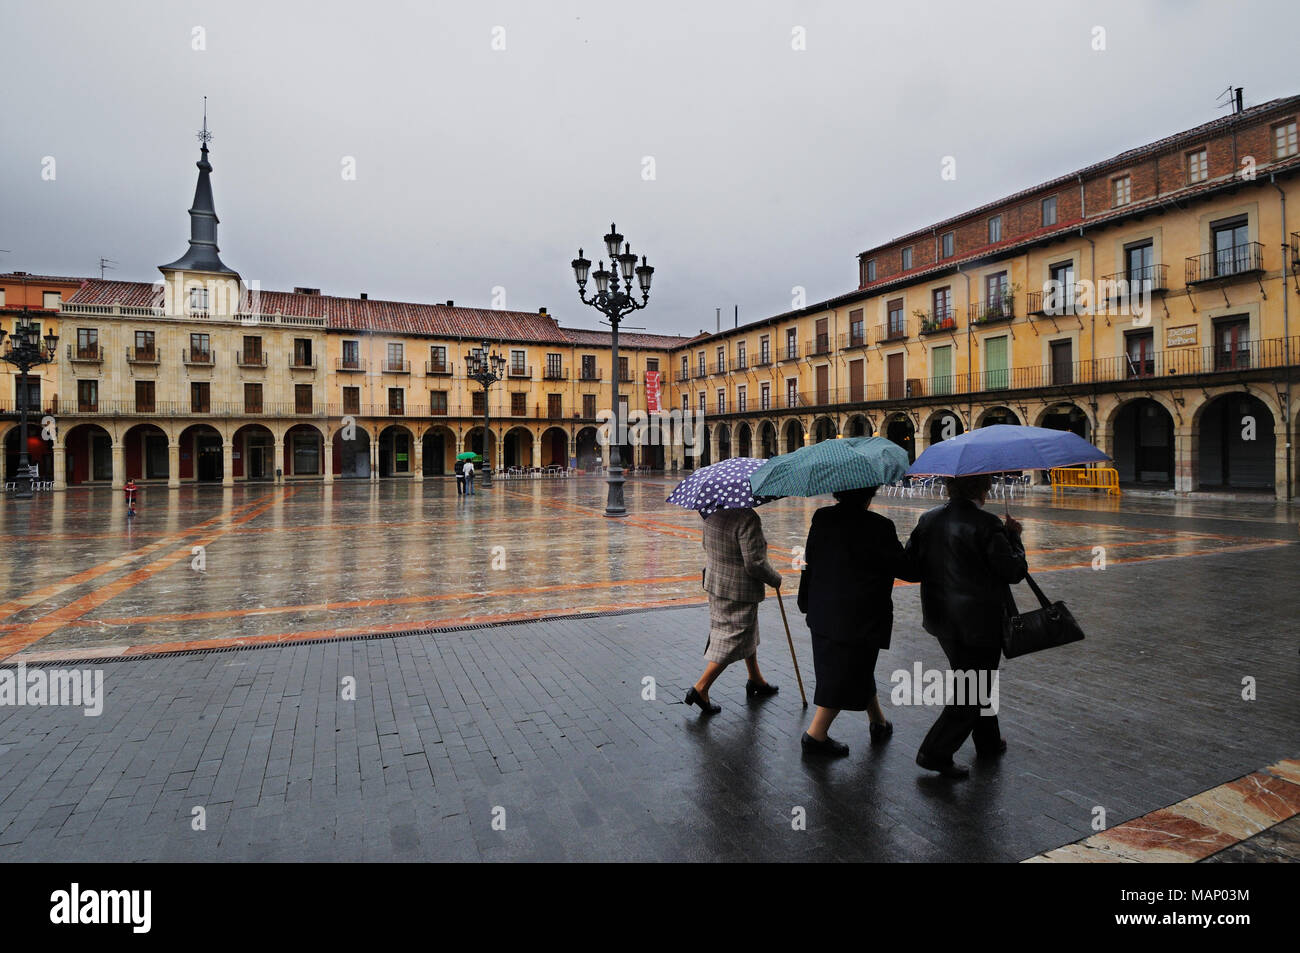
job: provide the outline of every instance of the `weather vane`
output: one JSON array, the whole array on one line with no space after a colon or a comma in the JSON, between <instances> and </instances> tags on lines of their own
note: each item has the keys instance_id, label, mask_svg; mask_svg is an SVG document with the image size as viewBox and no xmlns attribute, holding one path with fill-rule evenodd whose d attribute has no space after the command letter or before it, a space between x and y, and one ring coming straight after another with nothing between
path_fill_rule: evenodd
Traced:
<instances>
[{"instance_id":1,"label":"weather vane","mask_svg":"<svg viewBox=\"0 0 1300 953\"><path fill-rule=\"evenodd\" d=\"M204 106L203 129L196 134L200 142L205 144L212 139L212 134L208 131L206 121L206 103L207 97L204 95Z\"/></svg>"}]
</instances>

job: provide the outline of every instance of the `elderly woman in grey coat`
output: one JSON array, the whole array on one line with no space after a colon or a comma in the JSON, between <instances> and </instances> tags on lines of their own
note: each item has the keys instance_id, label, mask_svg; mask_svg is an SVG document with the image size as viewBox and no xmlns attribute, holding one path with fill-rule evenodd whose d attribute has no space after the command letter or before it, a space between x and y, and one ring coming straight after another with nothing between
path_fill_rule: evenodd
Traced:
<instances>
[{"instance_id":1,"label":"elderly woman in grey coat","mask_svg":"<svg viewBox=\"0 0 1300 953\"><path fill-rule=\"evenodd\" d=\"M744 659L748 670L747 696L767 697L779 690L765 680L758 666L756 652L759 640L757 617L758 604L764 599L766 584L779 589L783 579L767 559L767 545L758 515L750 508L721 509L705 519L703 541L706 558L703 586L709 595L710 631L705 656L707 663L703 674L685 696L686 705L697 705L703 714L716 714L721 708L709 700L709 688L730 663Z\"/></svg>"}]
</instances>

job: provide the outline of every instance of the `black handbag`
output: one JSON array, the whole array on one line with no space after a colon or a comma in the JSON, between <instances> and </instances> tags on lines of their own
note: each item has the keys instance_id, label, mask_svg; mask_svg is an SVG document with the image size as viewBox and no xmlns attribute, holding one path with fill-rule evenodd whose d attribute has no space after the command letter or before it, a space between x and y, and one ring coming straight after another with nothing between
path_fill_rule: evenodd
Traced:
<instances>
[{"instance_id":1,"label":"black handbag","mask_svg":"<svg viewBox=\"0 0 1300 953\"><path fill-rule=\"evenodd\" d=\"M1008 591L1008 616L1004 619L1003 634L1003 653L1006 658L1012 658L1084 639L1084 634L1070 611L1063 602L1050 602L1030 575L1026 574L1026 580L1042 607L1023 613L1018 612L1013 599Z\"/></svg>"}]
</instances>

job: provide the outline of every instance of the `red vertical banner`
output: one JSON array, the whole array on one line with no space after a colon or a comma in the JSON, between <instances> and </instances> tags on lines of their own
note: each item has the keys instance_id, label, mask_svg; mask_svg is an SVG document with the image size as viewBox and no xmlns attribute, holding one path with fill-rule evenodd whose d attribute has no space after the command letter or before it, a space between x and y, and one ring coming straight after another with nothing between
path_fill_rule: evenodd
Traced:
<instances>
[{"instance_id":1,"label":"red vertical banner","mask_svg":"<svg viewBox=\"0 0 1300 953\"><path fill-rule=\"evenodd\" d=\"M655 413L660 411L660 371L645 371L646 405L647 412Z\"/></svg>"}]
</instances>

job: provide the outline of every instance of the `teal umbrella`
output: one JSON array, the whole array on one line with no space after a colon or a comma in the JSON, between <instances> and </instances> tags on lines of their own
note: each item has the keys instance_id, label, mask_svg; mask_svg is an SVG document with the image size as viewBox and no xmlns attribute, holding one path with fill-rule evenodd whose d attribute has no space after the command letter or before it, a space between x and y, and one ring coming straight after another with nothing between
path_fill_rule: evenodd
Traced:
<instances>
[{"instance_id":1,"label":"teal umbrella","mask_svg":"<svg viewBox=\"0 0 1300 953\"><path fill-rule=\"evenodd\" d=\"M771 459L750 476L750 487L755 495L809 497L840 491L891 484L906 475L909 464L908 454L903 448L883 436L829 439Z\"/></svg>"}]
</instances>

